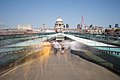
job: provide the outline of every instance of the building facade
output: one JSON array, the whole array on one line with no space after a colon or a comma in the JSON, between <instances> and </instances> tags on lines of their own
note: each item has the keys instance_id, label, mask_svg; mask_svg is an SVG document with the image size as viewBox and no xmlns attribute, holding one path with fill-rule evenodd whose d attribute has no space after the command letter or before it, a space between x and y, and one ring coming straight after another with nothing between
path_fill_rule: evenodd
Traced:
<instances>
[{"instance_id":1,"label":"building facade","mask_svg":"<svg viewBox=\"0 0 120 80\"><path fill-rule=\"evenodd\" d=\"M54 26L55 32L63 32L64 28L64 26L65 26L61 17L59 16L56 21L55 25Z\"/></svg>"},{"instance_id":2,"label":"building facade","mask_svg":"<svg viewBox=\"0 0 120 80\"><path fill-rule=\"evenodd\" d=\"M32 25L28 24L20 24L22 25L18 24L17 29L30 30L32 30Z\"/></svg>"}]
</instances>

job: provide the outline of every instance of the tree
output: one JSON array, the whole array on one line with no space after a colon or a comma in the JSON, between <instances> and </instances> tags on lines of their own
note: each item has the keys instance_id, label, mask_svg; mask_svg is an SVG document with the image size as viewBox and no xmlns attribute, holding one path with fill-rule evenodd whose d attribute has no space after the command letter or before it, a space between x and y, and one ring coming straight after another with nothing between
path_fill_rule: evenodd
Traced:
<instances>
[{"instance_id":1,"label":"tree","mask_svg":"<svg viewBox=\"0 0 120 80\"><path fill-rule=\"evenodd\" d=\"M65 24L63 27L65 28Z\"/></svg>"},{"instance_id":2,"label":"tree","mask_svg":"<svg viewBox=\"0 0 120 80\"><path fill-rule=\"evenodd\" d=\"M81 28L80 27L80 24L77 24L77 29Z\"/></svg>"},{"instance_id":3,"label":"tree","mask_svg":"<svg viewBox=\"0 0 120 80\"><path fill-rule=\"evenodd\" d=\"M92 24L88 27L92 28L94 26Z\"/></svg>"},{"instance_id":4,"label":"tree","mask_svg":"<svg viewBox=\"0 0 120 80\"><path fill-rule=\"evenodd\" d=\"M112 28L110 24L109 27L110 28Z\"/></svg>"}]
</instances>

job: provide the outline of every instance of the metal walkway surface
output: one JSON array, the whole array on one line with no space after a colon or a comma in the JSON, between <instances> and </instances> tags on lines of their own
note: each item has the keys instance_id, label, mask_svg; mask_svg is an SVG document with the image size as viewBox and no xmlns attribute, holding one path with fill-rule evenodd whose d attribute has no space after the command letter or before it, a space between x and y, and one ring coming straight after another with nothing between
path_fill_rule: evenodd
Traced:
<instances>
[{"instance_id":1,"label":"metal walkway surface","mask_svg":"<svg viewBox=\"0 0 120 80\"><path fill-rule=\"evenodd\" d=\"M120 80L120 77L116 75L102 67L95 64L87 61L75 55L70 53L68 54L62 54L58 53L57 55L52 54L48 55L44 55L39 58L28 63L26 63L17 67L1 76L0 75L0 80Z\"/></svg>"}]
</instances>

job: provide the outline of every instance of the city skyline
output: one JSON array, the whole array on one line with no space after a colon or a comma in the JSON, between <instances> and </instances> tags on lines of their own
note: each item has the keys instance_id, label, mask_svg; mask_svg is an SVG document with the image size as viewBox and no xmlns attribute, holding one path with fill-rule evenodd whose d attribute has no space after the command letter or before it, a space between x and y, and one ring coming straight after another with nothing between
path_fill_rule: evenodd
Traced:
<instances>
[{"instance_id":1,"label":"city skyline","mask_svg":"<svg viewBox=\"0 0 120 80\"><path fill-rule=\"evenodd\" d=\"M120 24L120 10L119 12L120 4L119 6L120 0L68 0L70 1L66 0L0 0L0 24L7 25L10 27L15 27L19 24L32 24L33 26L33 28L38 28L42 26L42 24L47 24L45 25L53 29L56 20L58 16L61 16L65 24L69 24L71 28L76 28L78 23L79 25L82 21L81 16L84 16L84 24L87 25L93 24L94 25L98 26L107 27L110 25L114 26L116 24Z\"/></svg>"}]
</instances>

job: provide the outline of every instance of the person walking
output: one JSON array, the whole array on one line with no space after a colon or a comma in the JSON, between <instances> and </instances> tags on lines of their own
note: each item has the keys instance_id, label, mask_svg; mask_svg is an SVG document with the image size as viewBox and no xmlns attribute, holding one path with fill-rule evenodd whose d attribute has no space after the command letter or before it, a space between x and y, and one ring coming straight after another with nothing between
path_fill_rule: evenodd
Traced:
<instances>
[{"instance_id":1,"label":"person walking","mask_svg":"<svg viewBox=\"0 0 120 80\"><path fill-rule=\"evenodd\" d=\"M61 46L58 41L54 41L53 44L54 52L55 56L59 50Z\"/></svg>"},{"instance_id":2,"label":"person walking","mask_svg":"<svg viewBox=\"0 0 120 80\"><path fill-rule=\"evenodd\" d=\"M69 41L66 41L63 43L64 47L64 53L69 53L70 43Z\"/></svg>"}]
</instances>

